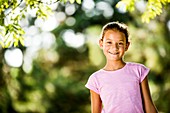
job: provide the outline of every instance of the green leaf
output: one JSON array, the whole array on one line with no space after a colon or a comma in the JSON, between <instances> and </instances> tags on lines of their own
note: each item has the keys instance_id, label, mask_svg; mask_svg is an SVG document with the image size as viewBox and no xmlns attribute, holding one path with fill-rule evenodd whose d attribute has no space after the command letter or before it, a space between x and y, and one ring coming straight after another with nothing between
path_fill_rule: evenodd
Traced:
<instances>
[{"instance_id":1,"label":"green leaf","mask_svg":"<svg viewBox=\"0 0 170 113\"><path fill-rule=\"evenodd\" d=\"M11 44L12 42L11 41L7 41L7 42L4 46L4 48L8 48Z\"/></svg>"},{"instance_id":2,"label":"green leaf","mask_svg":"<svg viewBox=\"0 0 170 113\"><path fill-rule=\"evenodd\" d=\"M2 46L3 49L5 47L4 42L0 41L0 45Z\"/></svg>"},{"instance_id":3,"label":"green leaf","mask_svg":"<svg viewBox=\"0 0 170 113\"><path fill-rule=\"evenodd\" d=\"M24 38L22 37L20 37L19 40L22 46L24 46Z\"/></svg>"},{"instance_id":4,"label":"green leaf","mask_svg":"<svg viewBox=\"0 0 170 113\"><path fill-rule=\"evenodd\" d=\"M72 2L72 4L76 1L74 0L69 0L71 4Z\"/></svg>"},{"instance_id":5,"label":"green leaf","mask_svg":"<svg viewBox=\"0 0 170 113\"><path fill-rule=\"evenodd\" d=\"M14 43L14 47L17 47L18 45L18 40L15 40Z\"/></svg>"},{"instance_id":6,"label":"green leaf","mask_svg":"<svg viewBox=\"0 0 170 113\"><path fill-rule=\"evenodd\" d=\"M79 4L81 4L81 0L77 0L75 1Z\"/></svg>"}]
</instances>

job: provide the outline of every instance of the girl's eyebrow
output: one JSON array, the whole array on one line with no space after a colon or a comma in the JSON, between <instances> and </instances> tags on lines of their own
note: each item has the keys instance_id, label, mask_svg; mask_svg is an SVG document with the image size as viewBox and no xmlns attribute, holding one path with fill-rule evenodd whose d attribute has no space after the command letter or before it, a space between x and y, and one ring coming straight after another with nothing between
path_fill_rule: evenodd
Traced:
<instances>
[{"instance_id":1,"label":"girl's eyebrow","mask_svg":"<svg viewBox=\"0 0 170 113\"><path fill-rule=\"evenodd\" d=\"M111 41L111 39L106 39L106 41Z\"/></svg>"},{"instance_id":2,"label":"girl's eyebrow","mask_svg":"<svg viewBox=\"0 0 170 113\"><path fill-rule=\"evenodd\" d=\"M112 41L112 39L104 39L107 41ZM124 40L122 39L117 41L123 41L124 43Z\"/></svg>"}]
</instances>

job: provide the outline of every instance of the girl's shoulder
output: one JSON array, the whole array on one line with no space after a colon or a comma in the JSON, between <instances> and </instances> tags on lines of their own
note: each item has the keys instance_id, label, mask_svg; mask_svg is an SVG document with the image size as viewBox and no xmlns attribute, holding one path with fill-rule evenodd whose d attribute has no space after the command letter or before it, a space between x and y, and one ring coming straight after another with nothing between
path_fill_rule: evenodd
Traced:
<instances>
[{"instance_id":1,"label":"girl's shoulder","mask_svg":"<svg viewBox=\"0 0 170 113\"><path fill-rule=\"evenodd\" d=\"M127 67L133 68L137 67L135 68L140 68L147 67L143 64L134 62L127 62L126 65L127 63Z\"/></svg>"},{"instance_id":2,"label":"girl's shoulder","mask_svg":"<svg viewBox=\"0 0 170 113\"><path fill-rule=\"evenodd\" d=\"M128 63L127 64L127 70L125 71L127 71L132 74L132 73L138 77L140 82L141 83L148 74L150 69L144 65L139 63L136 63L130 62Z\"/></svg>"},{"instance_id":3,"label":"girl's shoulder","mask_svg":"<svg viewBox=\"0 0 170 113\"><path fill-rule=\"evenodd\" d=\"M91 76L97 76L101 74L103 72L101 70L103 69L100 69L96 71L91 74Z\"/></svg>"},{"instance_id":4,"label":"girl's shoulder","mask_svg":"<svg viewBox=\"0 0 170 113\"><path fill-rule=\"evenodd\" d=\"M139 73L140 74L144 73L148 73L150 69L144 65L139 63L129 62L128 62L126 67L128 67L126 69L132 72Z\"/></svg>"},{"instance_id":5,"label":"girl's shoulder","mask_svg":"<svg viewBox=\"0 0 170 113\"><path fill-rule=\"evenodd\" d=\"M101 76L102 75L107 73L104 73L102 69L100 69L96 71L91 74L89 78L92 79L99 79Z\"/></svg>"}]
</instances>

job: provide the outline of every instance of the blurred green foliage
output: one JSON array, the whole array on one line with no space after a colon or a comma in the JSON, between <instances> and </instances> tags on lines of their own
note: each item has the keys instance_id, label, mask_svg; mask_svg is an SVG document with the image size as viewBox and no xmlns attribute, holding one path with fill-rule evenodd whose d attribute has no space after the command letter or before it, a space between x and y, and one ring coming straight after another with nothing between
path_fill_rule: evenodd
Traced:
<instances>
[{"instance_id":1,"label":"blurred green foliage","mask_svg":"<svg viewBox=\"0 0 170 113\"><path fill-rule=\"evenodd\" d=\"M67 4L68 2L73 4L74 3L81 4L82 2L82 0L9 0L1 0L0 3L0 44L3 48L7 48L12 46L16 47L20 44L24 45L24 30L20 24L21 20L27 17L28 17L30 11L32 11L36 12L35 17L38 18L46 19L51 15L53 11L50 5L52 5L58 2L64 3ZM143 1L144 5L145 3L145 8L143 12L142 10L142 17L141 17L143 22L149 23L151 19L153 19L157 16L161 14L164 6L168 6L168 3L170 3L170 0L151 0L147 1L143 0L119 0L119 1L116 6L117 8L121 8L131 12L137 9L136 3L139 2ZM11 29L11 27L12 24L19 27L12 27L15 29ZM101 8L102 10L102 6L100 6Z\"/></svg>"},{"instance_id":2,"label":"blurred green foliage","mask_svg":"<svg viewBox=\"0 0 170 113\"><path fill-rule=\"evenodd\" d=\"M144 13L142 14L142 18L141 16L143 22L145 23L149 23L151 19L153 19L157 16L161 14L164 6L167 7L170 2L170 0L149 0L146 2L147 1L143 1L146 5L146 7ZM125 9L131 12L135 10L136 9L135 6L136 2L139 2L139 0L121 0L117 5L117 7L124 7L125 5Z\"/></svg>"},{"instance_id":3,"label":"blurred green foliage","mask_svg":"<svg viewBox=\"0 0 170 113\"><path fill-rule=\"evenodd\" d=\"M44 19L44 20L48 18L48 16L52 14L52 9L48 6L58 2L67 3L65 2L75 3L75 2L79 4L81 3L81 0L47 0L49 1L37 0L1 0L0 3L0 40L0 44L3 48L7 48L12 46L16 47L20 44L24 45L24 29L21 27L20 22L20 21L28 16L29 11L32 10L36 12L36 17ZM16 26L18 27L15 27Z\"/></svg>"},{"instance_id":4,"label":"blurred green foliage","mask_svg":"<svg viewBox=\"0 0 170 113\"><path fill-rule=\"evenodd\" d=\"M90 98L89 91L84 86L89 76L95 71L103 67L105 62L105 58L102 53L98 45L98 38L99 40L102 26L108 22L113 21L119 21L128 24L129 28L131 45L125 56L125 61L131 61L143 63L151 69L149 76L149 81L152 97L159 111L165 113L170 113L170 96L169 98L170 90L170 56L170 28L168 23L170 23L170 7L161 15L147 24L143 23L140 18L140 10L136 10L132 12L122 12L115 7L118 1L101 1L97 0L93 2L97 6L89 8L85 7L83 2L79 5L75 3L73 4L65 4L59 3L55 11L65 13L65 19L61 21L57 27L51 31L43 31L41 27L37 27L35 24L37 20L33 17L28 19L29 24L27 28L35 27L36 26L39 31L37 34L31 35L34 30L27 33L30 37L28 38L31 44L23 47L20 43L18 48L21 50L24 56L22 67L13 67L9 65L5 58L5 52L16 48L0 49L0 112L3 113L90 113ZM84 36L84 42L80 47L75 46L75 42L72 46L68 44L73 40L66 41L64 37L67 32L75 33L74 37L80 36L80 34ZM47 32L53 34L54 38L49 46L47 45L51 39L48 35L45 40L41 34ZM66 13L66 8L72 5L77 9L70 15ZM76 22L71 25L67 23L67 19L71 17ZM109 12L113 12L113 14L108 15L105 9L109 10ZM66 38L72 38L73 35L68 34ZM100 6L100 4L105 4L103 10ZM40 35L40 38L33 36L35 35ZM42 24L46 24L44 20ZM113 9L106 9L110 7ZM30 40L32 39L38 39L36 40ZM81 37L78 37L77 40Z\"/></svg>"}]
</instances>

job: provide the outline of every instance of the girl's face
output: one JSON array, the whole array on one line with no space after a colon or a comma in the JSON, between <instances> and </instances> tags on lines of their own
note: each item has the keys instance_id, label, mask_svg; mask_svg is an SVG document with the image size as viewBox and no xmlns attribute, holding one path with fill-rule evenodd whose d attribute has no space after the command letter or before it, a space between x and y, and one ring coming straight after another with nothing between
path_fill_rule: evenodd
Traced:
<instances>
[{"instance_id":1,"label":"girl's face","mask_svg":"<svg viewBox=\"0 0 170 113\"><path fill-rule=\"evenodd\" d=\"M124 33L120 32L116 30L109 30L105 32L105 34L102 41L101 39L99 43L100 45L100 46L103 50L103 52L106 57L108 61L117 61L122 60L123 54L124 56L125 50L126 52L129 46L129 43L126 43L126 39Z\"/></svg>"}]
</instances>

